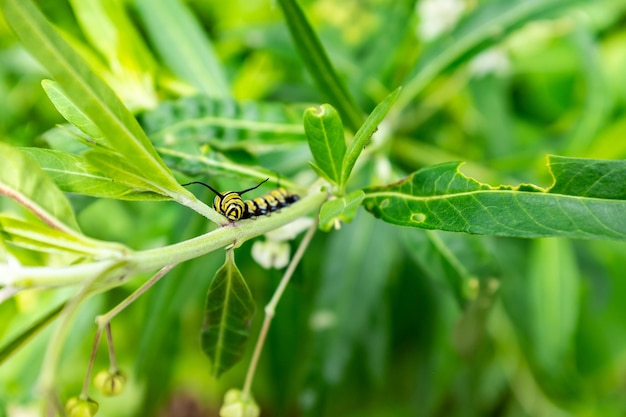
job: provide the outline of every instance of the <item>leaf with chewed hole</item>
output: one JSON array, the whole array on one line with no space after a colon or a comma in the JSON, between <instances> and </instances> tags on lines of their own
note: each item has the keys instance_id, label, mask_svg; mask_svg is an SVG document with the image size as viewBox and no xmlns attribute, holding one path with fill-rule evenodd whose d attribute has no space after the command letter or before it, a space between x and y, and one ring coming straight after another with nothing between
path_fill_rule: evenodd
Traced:
<instances>
[{"instance_id":1,"label":"leaf with chewed hole","mask_svg":"<svg viewBox=\"0 0 626 417\"><path fill-rule=\"evenodd\" d=\"M423 169L396 183L387 186L365 189L364 206L376 216L390 223L427 229L434 229L479 234L530 238L543 237L557 237L611 239L626 240L626 161L610 161L549 156L548 161L555 183L548 189L526 184L515 187L509 186L494 187L479 182L459 172L460 162L446 163Z\"/></svg>"},{"instance_id":2,"label":"leaf with chewed hole","mask_svg":"<svg viewBox=\"0 0 626 417\"><path fill-rule=\"evenodd\" d=\"M242 275L235 264L233 250L227 250L225 263L216 273L208 292L205 319L201 336L202 349L212 361L212 376L218 377L241 360L244 353L249 334L250 321L255 311L255 304L249 289Z\"/></svg>"}]
</instances>

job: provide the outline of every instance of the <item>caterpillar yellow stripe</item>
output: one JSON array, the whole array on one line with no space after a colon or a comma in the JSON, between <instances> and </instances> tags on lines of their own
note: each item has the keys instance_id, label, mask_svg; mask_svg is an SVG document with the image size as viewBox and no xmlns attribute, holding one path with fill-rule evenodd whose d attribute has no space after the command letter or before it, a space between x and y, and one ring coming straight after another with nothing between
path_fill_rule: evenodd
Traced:
<instances>
[{"instance_id":1,"label":"caterpillar yellow stripe","mask_svg":"<svg viewBox=\"0 0 626 417\"><path fill-rule=\"evenodd\" d=\"M255 186L245 190L239 191L228 191L220 193L210 186L201 182L192 182L181 185L186 186L193 184L199 184L208 188L216 195L213 202L213 207L217 212L233 222L244 219L265 215L290 205L300 199L299 196L281 187L271 191L263 196L248 200L242 200L241 195L257 188L270 179L268 178Z\"/></svg>"}]
</instances>

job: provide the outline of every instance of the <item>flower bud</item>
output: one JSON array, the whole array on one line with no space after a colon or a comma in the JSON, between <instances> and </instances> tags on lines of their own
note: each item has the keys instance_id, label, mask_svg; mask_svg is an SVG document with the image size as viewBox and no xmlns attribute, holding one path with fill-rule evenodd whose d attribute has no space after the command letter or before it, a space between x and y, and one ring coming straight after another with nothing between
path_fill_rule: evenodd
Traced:
<instances>
[{"instance_id":1,"label":"flower bud","mask_svg":"<svg viewBox=\"0 0 626 417\"><path fill-rule=\"evenodd\" d=\"M93 417L98 412L99 406L97 402L89 398L85 399L82 399L78 397L71 397L66 403L65 409L68 417Z\"/></svg>"},{"instance_id":2,"label":"flower bud","mask_svg":"<svg viewBox=\"0 0 626 417\"><path fill-rule=\"evenodd\" d=\"M219 412L220 417L259 417L260 413L260 409L252 397L249 397L245 399L242 398L241 391L237 389L231 389L224 395L224 403Z\"/></svg>"},{"instance_id":3,"label":"flower bud","mask_svg":"<svg viewBox=\"0 0 626 417\"><path fill-rule=\"evenodd\" d=\"M107 370L102 370L95 376L94 380L94 384L101 393L106 396L115 396L120 394L123 390L125 385L126 379L125 375L121 372L117 371L113 373Z\"/></svg>"}]
</instances>

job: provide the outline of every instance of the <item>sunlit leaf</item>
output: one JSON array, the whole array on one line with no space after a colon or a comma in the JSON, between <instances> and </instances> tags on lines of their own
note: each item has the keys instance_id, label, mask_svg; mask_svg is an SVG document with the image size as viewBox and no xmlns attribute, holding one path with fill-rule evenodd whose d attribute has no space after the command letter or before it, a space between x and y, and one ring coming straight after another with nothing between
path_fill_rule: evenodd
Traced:
<instances>
[{"instance_id":1,"label":"sunlit leaf","mask_svg":"<svg viewBox=\"0 0 626 417\"><path fill-rule=\"evenodd\" d=\"M124 157L132 160L138 171L150 175L151 181L165 191L180 188L133 116L109 87L93 73L84 61L55 30L37 8L30 0L8 0L4 2L5 17L26 48L42 63L55 79L69 101L80 107L85 116L93 122L102 132L106 141Z\"/></svg>"},{"instance_id":2,"label":"sunlit leaf","mask_svg":"<svg viewBox=\"0 0 626 417\"><path fill-rule=\"evenodd\" d=\"M94 138L101 138L103 135L99 128L65 95L59 86L59 84L50 80L42 80L42 86L53 104L62 116L69 122L86 134Z\"/></svg>"},{"instance_id":3,"label":"sunlit leaf","mask_svg":"<svg viewBox=\"0 0 626 417\"><path fill-rule=\"evenodd\" d=\"M182 1L175 0L135 0L134 3L152 41L161 56L173 72L196 87L198 91L212 97L225 98L230 96L229 89L221 62L214 50L210 40L196 18Z\"/></svg>"},{"instance_id":4,"label":"sunlit leaf","mask_svg":"<svg viewBox=\"0 0 626 417\"><path fill-rule=\"evenodd\" d=\"M304 118L304 126L311 152L315 160L317 167L320 168L331 181L337 184L341 181L342 166L346 150L343 126L338 114L334 108L326 103L321 106L316 108L310 108L305 111Z\"/></svg>"},{"instance_id":5,"label":"sunlit leaf","mask_svg":"<svg viewBox=\"0 0 626 417\"><path fill-rule=\"evenodd\" d=\"M105 171L99 170L84 157L64 152L39 148L22 148L21 150L34 158L40 166L57 185L61 190L96 197L130 200L165 200L170 198L163 195L141 189L134 182L126 180L128 176L127 171L122 171L117 177L112 170ZM103 172L107 172L106 176Z\"/></svg>"},{"instance_id":6,"label":"sunlit leaf","mask_svg":"<svg viewBox=\"0 0 626 417\"><path fill-rule=\"evenodd\" d=\"M400 91L400 87L390 94L373 110L364 123L359 129L352 140L349 144L343 161L340 185L343 188L347 182L351 173L355 163L368 141L374 133L397 98Z\"/></svg>"},{"instance_id":7,"label":"sunlit leaf","mask_svg":"<svg viewBox=\"0 0 626 417\"><path fill-rule=\"evenodd\" d=\"M233 250L228 250L225 264L217 271L208 292L204 324L202 332L202 347L204 351L211 359L213 364L212 373L215 377L218 377L237 363L242 357L248 340L250 321L254 313L255 307L253 298L243 277L235 264Z\"/></svg>"},{"instance_id":8,"label":"sunlit leaf","mask_svg":"<svg viewBox=\"0 0 626 417\"><path fill-rule=\"evenodd\" d=\"M66 232L70 229L78 229L73 210L68 200L52 181L31 158L18 150L4 143L0 143L0 194L13 199L32 212L49 225L55 228Z\"/></svg>"},{"instance_id":9,"label":"sunlit leaf","mask_svg":"<svg viewBox=\"0 0 626 417\"><path fill-rule=\"evenodd\" d=\"M553 170L554 184L548 191L531 185L493 187L479 182L462 174L459 170L460 163L446 163L420 170L400 182L387 186L367 189L364 204L367 209L385 221L399 225L470 233L531 238L553 236L580 238L626 239L626 218L623 214L626 210L626 161L607 161L558 157L551 157L549 161Z\"/></svg>"},{"instance_id":10,"label":"sunlit leaf","mask_svg":"<svg viewBox=\"0 0 626 417\"><path fill-rule=\"evenodd\" d=\"M65 303L63 303L50 311L28 327L4 343L0 347L0 366L43 329L54 320L65 307Z\"/></svg>"}]
</instances>

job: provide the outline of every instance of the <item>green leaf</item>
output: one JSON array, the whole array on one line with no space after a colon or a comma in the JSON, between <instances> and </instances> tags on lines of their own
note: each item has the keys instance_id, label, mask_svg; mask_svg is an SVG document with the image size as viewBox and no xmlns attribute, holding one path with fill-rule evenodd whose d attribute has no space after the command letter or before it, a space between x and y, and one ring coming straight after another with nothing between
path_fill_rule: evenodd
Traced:
<instances>
[{"instance_id":1,"label":"green leaf","mask_svg":"<svg viewBox=\"0 0 626 417\"><path fill-rule=\"evenodd\" d=\"M242 358L249 335L249 325L255 309L254 301L247 285L235 263L232 249L227 252L226 262L216 273L208 292L204 323L201 335L202 339L202 347L205 353L211 358L213 365L212 372L213 376L218 377L233 366Z\"/></svg>"},{"instance_id":2,"label":"green leaf","mask_svg":"<svg viewBox=\"0 0 626 417\"><path fill-rule=\"evenodd\" d=\"M55 30L30 0L5 0L4 7L6 20L31 54L41 62L56 80L69 101L75 104L102 132L105 140L123 156L134 163L137 172L149 174L150 180L166 193L172 189L180 191L180 187L156 152L149 140L133 116L110 88L92 72L85 62Z\"/></svg>"},{"instance_id":3,"label":"green leaf","mask_svg":"<svg viewBox=\"0 0 626 417\"><path fill-rule=\"evenodd\" d=\"M359 129L352 140L349 144L343 161L340 185L341 189L346 185L356 161L361 153L367 142L374 133L399 95L401 88L398 88L390 94L379 104L376 107L368 117L364 123Z\"/></svg>"},{"instance_id":4,"label":"green leaf","mask_svg":"<svg viewBox=\"0 0 626 417\"><path fill-rule=\"evenodd\" d=\"M43 329L54 320L65 307L66 303L63 303L50 311L20 333L16 335L10 340L7 341L0 346L0 366L7 360L23 346L27 343Z\"/></svg>"},{"instance_id":5,"label":"green leaf","mask_svg":"<svg viewBox=\"0 0 626 417\"><path fill-rule=\"evenodd\" d=\"M540 368L551 375L558 377L563 375L563 361L571 350L578 320L580 280L576 258L571 242L564 239L539 239L533 241L529 261L530 267L526 282L528 293L528 298L532 314L527 319L530 325L532 352Z\"/></svg>"},{"instance_id":6,"label":"green leaf","mask_svg":"<svg viewBox=\"0 0 626 417\"><path fill-rule=\"evenodd\" d=\"M204 94L218 98L225 98L230 96L229 87L220 61L202 27L193 15L183 3L177 0L135 0L134 3L144 24L153 44L169 67L181 78L188 81Z\"/></svg>"},{"instance_id":7,"label":"green leaf","mask_svg":"<svg viewBox=\"0 0 626 417\"><path fill-rule=\"evenodd\" d=\"M324 91L331 104L338 109L347 125L352 131L356 131L361 125L364 119L362 112L334 69L321 43L296 0L279 0L278 2L284 14L290 32L301 58L318 87L319 91Z\"/></svg>"},{"instance_id":8,"label":"green leaf","mask_svg":"<svg viewBox=\"0 0 626 417\"><path fill-rule=\"evenodd\" d=\"M390 269L401 253L395 238L397 231L392 227L362 214L356 217L355 221L329 236L326 257L330 262L325 263L311 321L315 337L313 357L319 361L311 365L313 373L320 374L308 379L317 380L321 379L330 384L334 384L340 381L354 351L363 336L368 330L375 316L381 314L380 310L385 294L384 288L388 278Z\"/></svg>"},{"instance_id":9,"label":"green leaf","mask_svg":"<svg viewBox=\"0 0 626 417\"><path fill-rule=\"evenodd\" d=\"M339 222L348 223L352 221L365 195L362 190L357 190L345 196L328 201L321 206L319 218L320 229L324 231L329 231L333 226Z\"/></svg>"},{"instance_id":10,"label":"green leaf","mask_svg":"<svg viewBox=\"0 0 626 417\"><path fill-rule=\"evenodd\" d=\"M238 148L249 149L254 152L283 143L303 142L306 138L302 124L302 114L305 109L304 105L287 105L275 102L234 101L230 99L215 99L202 94L173 101L163 101L155 108L144 112L138 115L138 120L156 147L166 146L171 149L182 150L194 147L199 154L200 146L207 144L219 150Z\"/></svg>"},{"instance_id":11,"label":"green leaf","mask_svg":"<svg viewBox=\"0 0 626 417\"><path fill-rule=\"evenodd\" d=\"M334 108L326 103L319 107L307 109L304 114L304 128L307 136L310 149L317 165L326 175L333 182L338 184L341 180L342 165L346 150L343 126L338 114Z\"/></svg>"},{"instance_id":12,"label":"green leaf","mask_svg":"<svg viewBox=\"0 0 626 417\"><path fill-rule=\"evenodd\" d=\"M120 155L116 153L103 150L93 150L85 153L85 159L94 167L102 172L106 172L107 176L129 187L134 187L137 192L150 191L157 193L159 192L158 186L152 182L149 178L135 168L132 164L128 162Z\"/></svg>"},{"instance_id":13,"label":"green leaf","mask_svg":"<svg viewBox=\"0 0 626 417\"><path fill-rule=\"evenodd\" d=\"M439 75L460 61L467 60L468 55L482 51L491 44L501 41L502 37L521 25L555 9L570 7L581 0L498 0L481 3L455 27L453 31L427 44L409 77L402 84L404 88L396 106L396 110L400 111Z\"/></svg>"},{"instance_id":14,"label":"green leaf","mask_svg":"<svg viewBox=\"0 0 626 417\"><path fill-rule=\"evenodd\" d=\"M18 246L38 251L62 253L71 253L91 256L101 258L109 257L113 255L120 255L120 252L124 251L124 247L119 244L98 241L79 234L67 234L62 231L50 228L38 223L26 221L4 214L0 214L0 231L6 241ZM113 249L115 253L111 253Z\"/></svg>"},{"instance_id":15,"label":"green leaf","mask_svg":"<svg viewBox=\"0 0 626 417\"><path fill-rule=\"evenodd\" d=\"M59 113L70 123L92 138L101 138L103 135L99 128L68 98L56 82L49 80L42 80L42 86L51 101Z\"/></svg>"},{"instance_id":16,"label":"green leaf","mask_svg":"<svg viewBox=\"0 0 626 417\"><path fill-rule=\"evenodd\" d=\"M57 185L61 190L96 197L129 200L168 200L169 197L150 191L146 191L139 187L144 184L143 181L129 181L127 171L118 172L109 168L111 164L105 165L106 170L99 170L90 161L94 161L93 157L89 159L81 156L59 151L37 148L22 148L21 150L30 155ZM110 156L104 156L104 162L111 160ZM113 163L115 169L118 164ZM103 172L107 172L106 176Z\"/></svg>"},{"instance_id":17,"label":"green leaf","mask_svg":"<svg viewBox=\"0 0 626 417\"><path fill-rule=\"evenodd\" d=\"M374 215L390 223L406 226L481 234L530 238L556 236L577 238L626 239L626 184L626 162L556 157L550 157L549 162L554 161L553 171L554 185L548 190L530 185L492 187L467 177L459 172L460 163L446 163L421 170L392 185L367 189L364 204Z\"/></svg>"},{"instance_id":18,"label":"green leaf","mask_svg":"<svg viewBox=\"0 0 626 417\"><path fill-rule=\"evenodd\" d=\"M50 226L62 231L68 232L72 229L79 230L71 205L65 196L32 159L17 149L0 142L0 194L13 199L32 212Z\"/></svg>"}]
</instances>

